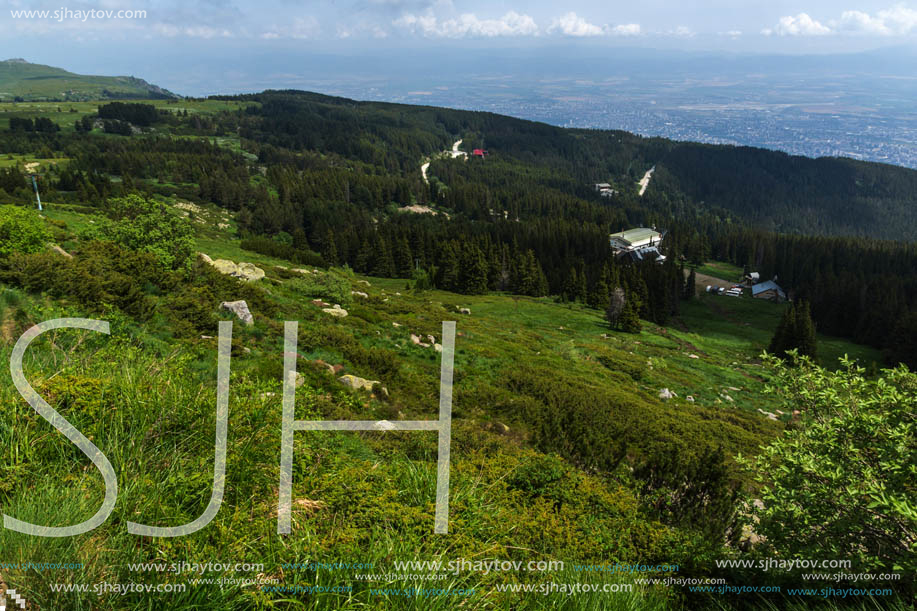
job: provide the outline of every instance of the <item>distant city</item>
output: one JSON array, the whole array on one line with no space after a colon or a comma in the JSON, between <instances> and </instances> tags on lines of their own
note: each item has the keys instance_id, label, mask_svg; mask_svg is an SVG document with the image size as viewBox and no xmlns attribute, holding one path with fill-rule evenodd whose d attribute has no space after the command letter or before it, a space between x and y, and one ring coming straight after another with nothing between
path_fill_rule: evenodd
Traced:
<instances>
[{"instance_id":1,"label":"distant city","mask_svg":"<svg viewBox=\"0 0 917 611\"><path fill-rule=\"evenodd\" d=\"M313 75L296 83L294 87L357 99L407 103L486 111L568 127L624 130L642 135L708 143L763 147L811 157L840 156L917 168L917 76L884 57L861 55L844 62L829 58L758 58L702 61L696 58L678 60L668 56L645 59L629 57L615 65L595 60L570 67L544 60L536 74L521 68L522 62L508 61L471 74L453 63L438 73L429 66L420 66L383 79L370 71Z\"/></svg>"}]
</instances>

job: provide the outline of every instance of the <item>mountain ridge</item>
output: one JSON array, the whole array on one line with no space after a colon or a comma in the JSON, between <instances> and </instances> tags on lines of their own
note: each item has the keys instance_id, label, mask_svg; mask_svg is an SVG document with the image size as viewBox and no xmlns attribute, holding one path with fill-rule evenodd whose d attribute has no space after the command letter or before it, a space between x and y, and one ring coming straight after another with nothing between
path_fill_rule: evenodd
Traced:
<instances>
[{"instance_id":1,"label":"mountain ridge","mask_svg":"<svg viewBox=\"0 0 917 611\"><path fill-rule=\"evenodd\" d=\"M135 76L106 76L77 74L61 68L42 64L32 63L22 58L12 58L0 61L0 101L87 101L117 99L175 99L181 97L174 93Z\"/></svg>"}]
</instances>

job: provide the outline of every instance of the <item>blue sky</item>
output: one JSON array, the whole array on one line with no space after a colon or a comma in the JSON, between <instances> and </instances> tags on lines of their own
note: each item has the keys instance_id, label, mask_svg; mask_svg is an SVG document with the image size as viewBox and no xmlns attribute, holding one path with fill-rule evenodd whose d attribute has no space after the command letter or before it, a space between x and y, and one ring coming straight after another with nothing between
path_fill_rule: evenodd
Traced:
<instances>
[{"instance_id":1,"label":"blue sky","mask_svg":"<svg viewBox=\"0 0 917 611\"><path fill-rule=\"evenodd\" d=\"M778 0L764 1L707 0L691 3L669 0L614 1L570 0L563 2L536 0L345 0L299 2L291 0L182 2L178 0L0 0L0 37L3 55L56 65L80 72L131 74L169 81L168 74L187 84L222 62L222 71L237 61L249 72L257 57L268 68L274 58L306 57L319 53L373 56L386 51L411 49L421 53L466 48L549 49L557 45L574 54L577 48L618 47L699 50L732 53L834 53L890 47L917 49L917 0L900 3L882 0ZM117 11L145 11L143 18L117 19ZM16 11L51 10L47 17L12 15ZM103 11L88 18L84 11Z\"/></svg>"}]
</instances>

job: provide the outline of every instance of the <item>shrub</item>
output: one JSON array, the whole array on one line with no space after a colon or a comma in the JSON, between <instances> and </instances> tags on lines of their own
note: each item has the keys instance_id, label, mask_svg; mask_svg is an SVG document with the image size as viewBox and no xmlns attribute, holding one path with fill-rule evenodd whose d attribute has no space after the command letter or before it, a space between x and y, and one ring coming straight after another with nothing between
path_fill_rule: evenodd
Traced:
<instances>
[{"instance_id":1,"label":"shrub","mask_svg":"<svg viewBox=\"0 0 917 611\"><path fill-rule=\"evenodd\" d=\"M194 251L193 229L190 221L178 215L165 204L148 200L135 194L120 198L113 198L107 202L105 209L108 219L100 219L95 228L86 231L84 236L114 242L132 250L150 253L165 267L171 269L190 269L191 257Z\"/></svg>"},{"instance_id":2,"label":"shrub","mask_svg":"<svg viewBox=\"0 0 917 611\"><path fill-rule=\"evenodd\" d=\"M44 249L49 237L49 233L36 211L12 205L2 205L0 209L0 256L5 256L15 252L24 253L33 253Z\"/></svg>"},{"instance_id":3,"label":"shrub","mask_svg":"<svg viewBox=\"0 0 917 611\"><path fill-rule=\"evenodd\" d=\"M836 372L823 369L791 350L787 364L774 357L764 357L777 373L777 382L766 390L780 394L788 410L801 410L801 424L770 444L756 460L741 460L762 487L760 497L764 506L753 508L759 523L755 528L782 557L853 558L858 571L884 570L911 573L917 569L917 421L917 376L903 367L883 371L877 380L867 380L862 369L846 358L841 360L842 368Z\"/></svg>"}]
</instances>

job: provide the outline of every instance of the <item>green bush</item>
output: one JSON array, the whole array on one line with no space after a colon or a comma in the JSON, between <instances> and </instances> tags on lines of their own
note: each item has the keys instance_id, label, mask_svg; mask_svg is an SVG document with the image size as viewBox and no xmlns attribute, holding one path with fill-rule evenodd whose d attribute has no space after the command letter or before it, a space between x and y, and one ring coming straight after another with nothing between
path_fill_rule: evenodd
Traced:
<instances>
[{"instance_id":1,"label":"green bush","mask_svg":"<svg viewBox=\"0 0 917 611\"><path fill-rule=\"evenodd\" d=\"M917 566L917 376L903 367L883 371L878 379L870 380L863 375L865 371L846 358L841 360L843 368L835 372L816 367L809 359L790 351L788 364L774 357L765 357L778 375L769 391L779 394L785 401L785 410L800 410L801 423L767 446L756 460L743 460L761 486L762 507L752 508L759 523L755 528L782 557L854 558L857 571L898 571L913 574Z\"/></svg>"},{"instance_id":2,"label":"green bush","mask_svg":"<svg viewBox=\"0 0 917 611\"><path fill-rule=\"evenodd\" d=\"M194 248L193 229L189 220L180 216L163 203L157 202L133 194L122 198L113 198L106 203L105 208L107 219L100 218L94 227L83 232L85 237L114 242L132 250L150 253L167 269L189 269Z\"/></svg>"},{"instance_id":3,"label":"green bush","mask_svg":"<svg viewBox=\"0 0 917 611\"><path fill-rule=\"evenodd\" d=\"M11 205L2 205L0 209L0 257L9 255L15 252L22 253L33 253L43 250L49 238L49 234L37 211Z\"/></svg>"}]
</instances>

